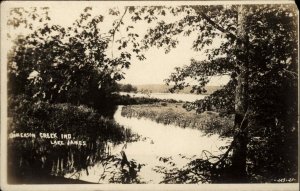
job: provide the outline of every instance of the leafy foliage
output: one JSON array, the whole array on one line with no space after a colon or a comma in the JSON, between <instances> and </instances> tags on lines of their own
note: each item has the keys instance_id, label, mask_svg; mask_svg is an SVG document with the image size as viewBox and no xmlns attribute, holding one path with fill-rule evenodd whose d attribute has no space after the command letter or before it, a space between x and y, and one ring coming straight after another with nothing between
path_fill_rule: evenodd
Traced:
<instances>
[{"instance_id":1,"label":"leafy foliage","mask_svg":"<svg viewBox=\"0 0 300 191\"><path fill-rule=\"evenodd\" d=\"M104 111L111 97L111 93L116 90L116 82L124 78L122 70L130 66L131 53L126 50L130 49L141 60L146 58L139 52L152 46L165 48L166 54L178 45L178 36L196 37L191 47L197 51L205 50L207 60L203 61L191 60L191 65L176 69L166 83L176 83L171 91L192 85L192 91L198 93L206 92L205 87L211 76L222 75L228 75L231 79L228 84L208 97L191 104L186 104L186 109L196 109L199 113L208 110L214 110L226 115L237 114L237 96L245 96L247 110L242 121L246 118L247 126L243 131L247 132L247 172L249 181L260 182L271 182L283 178L297 179L297 144L298 140L297 115L298 57L297 14L296 7L292 5L276 5L228 5L161 7L126 7L122 15L118 9L110 9L110 15L121 17L112 23L112 29L107 33L102 33L101 24L104 18L100 15L91 18L90 7L85 8L79 19L75 21L72 27L65 28L57 25L50 25L46 23L40 28L25 36L19 36L15 41L15 45L9 55L8 71L9 83L9 95L17 95L24 94L32 97L36 102L34 107L47 101L51 103L60 103L85 104ZM231 164L233 142L223 156L212 156L194 160L182 169L174 169L172 173L165 171L167 182L217 182L230 179L228 168ZM115 40L116 35L124 24L123 17L128 11L133 22L144 20L148 23L157 22L155 27L149 29L141 44L137 42L139 35L133 32L134 27L130 25L126 27L127 37ZM22 9L16 9L11 12L20 16L15 20L10 20L8 24L14 27L18 27L24 24L26 28L33 28L21 16ZM120 52L117 56L112 53L109 58L108 54L109 46L113 47L116 42ZM237 87L247 82L247 95L242 95ZM243 26L239 25L239 9L243 6ZM170 22L158 19L167 15L178 19ZM31 127L37 121L21 121ZM33 11L32 16L33 20L42 16ZM196 85L190 84L185 81L191 78L196 81ZM46 121L39 121L37 125L48 127ZM44 115L45 111L38 112L33 115ZM243 133L240 129L236 129L236 135ZM212 164L211 158L221 161ZM242 81L240 77L242 73L246 76ZM46 20L50 20L45 9Z\"/></svg>"},{"instance_id":2,"label":"leafy foliage","mask_svg":"<svg viewBox=\"0 0 300 191\"><path fill-rule=\"evenodd\" d=\"M187 78L192 79L197 82L198 85L192 85L192 88L191 93L206 93L206 91L204 87L210 80L211 75L212 76L221 75L227 75L231 74L232 70L234 69L234 65L232 64L228 64L228 59L222 58L221 58L211 61L203 61L199 62L193 59L191 59L191 63L189 66L185 66L182 68L175 68L175 72L170 75L170 78L166 80L168 86L170 82L175 82L175 85L170 89L172 93L175 89L182 89L185 87L187 87L191 85L184 80Z\"/></svg>"},{"instance_id":3,"label":"leafy foliage","mask_svg":"<svg viewBox=\"0 0 300 191\"><path fill-rule=\"evenodd\" d=\"M201 100L198 100L193 103L185 103L184 106L187 110L196 110L197 113L201 113L207 111L216 111L220 113L222 115L230 115L234 113L234 105L235 101L233 96L235 91L236 82L234 80L230 80L222 89L218 90L217 90L208 96Z\"/></svg>"},{"instance_id":4,"label":"leafy foliage","mask_svg":"<svg viewBox=\"0 0 300 191\"><path fill-rule=\"evenodd\" d=\"M164 180L160 183L173 184L196 184L200 182L203 183L221 183L228 182L228 176L230 173L230 169L231 161L226 158L215 156L208 151L204 150L203 149L201 158L196 159L188 158L183 155L179 155L183 158L186 158L190 160L184 167L180 168L176 167L176 164L169 158L163 158L161 161L170 165L167 169L166 167L157 166L155 169L156 172L165 174ZM220 162L218 161L223 160Z\"/></svg>"},{"instance_id":5,"label":"leafy foliage","mask_svg":"<svg viewBox=\"0 0 300 191\"><path fill-rule=\"evenodd\" d=\"M109 180L110 183L114 183L133 184L131 183L138 184L143 183L138 175L138 173L144 164L139 164L133 159L129 161L128 160L126 155L124 151L121 151L121 154L122 158L117 158L116 162L114 163L116 167L119 167L119 171L112 171L111 174L113 174Z\"/></svg>"},{"instance_id":6,"label":"leafy foliage","mask_svg":"<svg viewBox=\"0 0 300 191\"><path fill-rule=\"evenodd\" d=\"M298 132L297 123L297 84L298 77L297 58L298 47L297 24L297 11L295 5L264 5L243 5L243 13L238 12L240 5L159 7L142 8L138 11L134 14L142 15L148 12L142 9L156 12L152 15L161 15L163 9L165 15L170 15L176 17L175 21L168 22L162 21L157 23L155 27L148 30L148 34L144 35L144 48L149 48L150 46L163 47L167 54L179 42L175 39L180 36L191 36L195 34L196 38L191 47L197 51L205 50L207 61L197 61L193 58L190 65L176 69L166 81L168 84L175 83L171 90L182 89L190 85L187 81L192 79L198 83L192 86L192 91L199 93L205 92L205 87L211 76L222 75L227 75L231 77L230 82L221 89L204 99L191 104L186 104L186 109L195 109L199 112L210 110L218 111L224 114L236 114L237 84L249 83L247 95L238 95L247 97L247 109L245 117L248 122L246 130L248 134L247 139L249 139L247 157L248 175L255 177L263 176L262 181L271 181L277 178L292 176L297 179L297 136ZM239 81L238 76L246 71L241 71L245 61L247 70L246 81ZM243 14L243 25L239 26L239 14ZM201 166L206 162L201 160L197 164Z\"/></svg>"},{"instance_id":7,"label":"leafy foliage","mask_svg":"<svg viewBox=\"0 0 300 191\"><path fill-rule=\"evenodd\" d=\"M130 140L132 136L131 131L122 127L107 117L111 118L115 108L114 100L116 96L112 93L118 90L117 82L124 78L123 70L130 67L131 53L127 52L126 46L133 44L135 54L141 59L145 59L139 52L139 46L136 42L137 33L130 33L124 39L115 39L116 34L124 24L122 20L127 10L125 9L124 14L113 22L111 31L103 31L101 25L104 19L102 15L91 16L92 7L86 7L78 19L69 27L48 24L50 18L48 14L49 8L32 8L28 10L23 8L12 8L10 14L7 25L16 29L26 29L27 35L19 35L13 41L14 45L8 55L8 72L9 116L11 121L8 133L28 131L32 133L47 132L70 134L77 139L82 139L87 142L86 146L71 146L51 145L49 140L38 138L30 140L17 138L9 141L9 171L12 177L19 177L23 180L32 179L37 176L59 175L63 176L67 173L79 174L82 170L89 174L88 167L100 163L104 165L112 159L120 163L119 159L115 156L110 155L107 150L108 142L115 144ZM122 43L122 46L118 48L118 54L110 56L108 49L111 48L114 52L113 45ZM118 10L111 9L109 14L116 17L121 14ZM119 174L120 179L126 176L126 170Z\"/></svg>"},{"instance_id":8,"label":"leafy foliage","mask_svg":"<svg viewBox=\"0 0 300 191\"><path fill-rule=\"evenodd\" d=\"M18 176L43 176L51 174L56 175L64 175L67 173L77 172L83 170L88 171L88 167L102 161L109 156L107 149L107 143L111 142L115 144L132 140L133 134L131 131L117 124L113 121L101 116L93 109L83 106L74 106L70 104L50 104L46 102L33 102L25 97L19 97L16 99L10 99L9 110L10 127L8 133L19 132L26 132L36 134L36 138L32 139L28 138L17 138L9 139L8 144L9 173L16 173L11 177ZM50 140L38 137L40 132L54 132L58 135L63 134L71 134L72 139L86 141L86 145L51 145Z\"/></svg>"},{"instance_id":9,"label":"leafy foliage","mask_svg":"<svg viewBox=\"0 0 300 191\"><path fill-rule=\"evenodd\" d=\"M8 70L9 88L9 94L13 95L24 94L31 96L36 100L50 101L52 103L62 103L66 102L74 104L85 104L93 107L101 111L104 108L108 108L107 102L111 97L111 93L117 90L117 86L116 82L124 78L124 74L122 70L129 68L131 56L132 55L123 49L127 47L127 42L122 42L124 47L121 47L118 57L108 56L107 52L110 42L114 43L114 37L122 22L122 18L118 20L113 24L113 28L108 35L101 30L101 24L104 18L100 15L92 17L89 11L93 8L87 7L77 20L74 22L72 27L65 28L58 25L51 25L44 23L42 27L25 36L19 36L14 42L15 45L9 54ZM128 39L134 44L133 38L129 35ZM138 44L134 47L138 50Z\"/></svg>"},{"instance_id":10,"label":"leafy foliage","mask_svg":"<svg viewBox=\"0 0 300 191\"><path fill-rule=\"evenodd\" d=\"M28 10L22 7L15 7L17 8L12 8L10 11L10 16L12 16L8 18L7 23L8 26L12 26L15 29L21 27L27 28L32 30L36 24L37 23L43 23L43 22L51 20L51 19L49 16L49 7L42 7L36 8L38 7L32 7L28 9Z\"/></svg>"}]
</instances>

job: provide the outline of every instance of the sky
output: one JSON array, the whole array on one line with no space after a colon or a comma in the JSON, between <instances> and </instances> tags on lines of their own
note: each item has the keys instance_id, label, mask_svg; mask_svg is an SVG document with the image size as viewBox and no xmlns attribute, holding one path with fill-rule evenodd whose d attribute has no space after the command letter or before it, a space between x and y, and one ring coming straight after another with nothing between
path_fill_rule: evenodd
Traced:
<instances>
[{"instance_id":1,"label":"sky","mask_svg":"<svg viewBox=\"0 0 300 191\"><path fill-rule=\"evenodd\" d=\"M146 59L147 60L141 61L133 57L130 68L124 71L125 73L125 79L120 82L122 83L129 83L134 85L143 84L163 84L165 79L173 72L175 67L181 67L185 65L189 65L191 58L198 60L205 60L207 56L202 52L196 52L191 49L194 38L188 37L178 37L179 43L177 48L173 49L167 54L165 54L164 50L153 47L144 52ZM50 24L56 24L67 27L72 25L72 24L79 16L83 11L86 6L79 2L66 2L52 3L45 2L37 4L37 6L45 6L49 7L49 15L51 19ZM104 32L110 29L113 21L118 18L108 15L109 8L116 7L111 3L97 2L96 4L92 4L93 9L92 11L92 15L100 14L104 16L104 21L101 26ZM226 76L221 77L213 77L208 85L223 85L227 83L229 78ZM135 25L134 33L145 34L148 25L144 23L139 23ZM34 2L30 2L29 4L20 4L24 7L30 7L34 6ZM130 21L128 13L124 18L125 25ZM122 15L124 9L121 5L119 9ZM170 21L177 19L169 17ZM16 31L7 31L11 34ZM13 6L21 6L17 4Z\"/></svg>"}]
</instances>

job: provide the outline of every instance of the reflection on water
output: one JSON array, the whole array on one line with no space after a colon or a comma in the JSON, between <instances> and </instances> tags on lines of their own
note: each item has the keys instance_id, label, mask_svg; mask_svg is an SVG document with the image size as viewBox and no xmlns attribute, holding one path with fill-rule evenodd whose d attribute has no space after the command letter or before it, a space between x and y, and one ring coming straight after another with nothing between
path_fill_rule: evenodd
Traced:
<instances>
[{"instance_id":1,"label":"reflection on water","mask_svg":"<svg viewBox=\"0 0 300 191\"><path fill-rule=\"evenodd\" d=\"M109 150L108 141L119 144L127 140L131 140L132 136L130 129L125 129L112 120L100 115L92 109L84 106L75 106L68 104L51 104L44 102L39 102L35 103L27 100L17 101L11 103L10 119L8 126L8 130L9 136L7 142L7 153L8 161L7 165L8 181L9 184L38 183L45 183L69 182L61 176L74 173L73 177L77 176L77 171L83 171L89 175L89 167L101 162L105 162L110 155ZM29 138L23 135L31 135Z\"/></svg>"},{"instance_id":2,"label":"reflection on water","mask_svg":"<svg viewBox=\"0 0 300 191\"><path fill-rule=\"evenodd\" d=\"M166 93L153 93L147 94L137 93L133 93L121 92L118 94L123 95L128 95L131 97L144 97L149 98L166 99L172 99L178 101L183 101L194 102L194 101L203 99L206 95L188 94Z\"/></svg>"},{"instance_id":3,"label":"reflection on water","mask_svg":"<svg viewBox=\"0 0 300 191\"><path fill-rule=\"evenodd\" d=\"M122 106L119 106L114 116L117 123L131 129L133 132L137 133L143 137L139 141L113 146L112 145L111 154L118 156L122 150L126 153L128 160L134 159L138 164L146 164L140 170L139 174L141 182L152 183L158 183L163 180L163 175L157 173L152 169L158 166L164 166L165 164L158 159L162 157L171 157L178 167L185 165L188 161L188 159L180 157L183 155L188 157L201 156L203 150L206 150L214 154L220 154L219 147L226 145L229 140L225 139L221 140L217 135L205 136L200 130L186 128L185 129L172 125L163 125L147 119L127 118L121 116ZM100 175L105 171L102 163L90 168L90 173L88 177L84 172L79 179L98 183ZM114 169L113 165L110 169ZM102 182L106 182L104 178ZM111 171L116 171L116 168Z\"/></svg>"}]
</instances>

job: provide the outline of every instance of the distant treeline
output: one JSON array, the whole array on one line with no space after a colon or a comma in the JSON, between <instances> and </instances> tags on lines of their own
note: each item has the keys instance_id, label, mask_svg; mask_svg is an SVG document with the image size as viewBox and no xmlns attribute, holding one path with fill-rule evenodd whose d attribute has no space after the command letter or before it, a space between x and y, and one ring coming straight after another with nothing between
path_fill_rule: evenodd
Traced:
<instances>
[{"instance_id":1,"label":"distant treeline","mask_svg":"<svg viewBox=\"0 0 300 191\"><path fill-rule=\"evenodd\" d=\"M149 104L153 104L162 102L169 103L180 103L180 101L177 101L173 99L160 99L156 98L138 97L131 97L128 95L116 95L114 98L114 104L117 105L134 105Z\"/></svg>"},{"instance_id":2,"label":"distant treeline","mask_svg":"<svg viewBox=\"0 0 300 191\"><path fill-rule=\"evenodd\" d=\"M122 84L118 84L118 90L122 92L143 92L160 93L170 93L169 89L171 88L170 86L163 84L146 84L140 85ZM204 88L208 91L207 92L203 94L210 94L222 88L221 86L207 86ZM191 93L192 87L187 87L182 90L178 90L178 93Z\"/></svg>"},{"instance_id":3,"label":"distant treeline","mask_svg":"<svg viewBox=\"0 0 300 191\"><path fill-rule=\"evenodd\" d=\"M117 86L117 90L121 92L137 92L138 88L137 90L137 87L130 84L118 84Z\"/></svg>"}]
</instances>

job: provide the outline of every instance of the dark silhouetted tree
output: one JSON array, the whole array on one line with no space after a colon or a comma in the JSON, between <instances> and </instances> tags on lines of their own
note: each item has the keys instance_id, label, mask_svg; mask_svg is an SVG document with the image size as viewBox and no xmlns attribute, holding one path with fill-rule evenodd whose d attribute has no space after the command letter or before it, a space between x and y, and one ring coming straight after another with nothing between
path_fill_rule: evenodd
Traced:
<instances>
[{"instance_id":1,"label":"dark silhouetted tree","mask_svg":"<svg viewBox=\"0 0 300 191\"><path fill-rule=\"evenodd\" d=\"M128 41L115 39L116 34L124 24L122 20L127 8L125 10L123 16L118 12L111 10L110 14L119 17L112 23L112 29L107 32L101 30L101 24L104 18L100 15L93 17L90 13L91 7L86 7L84 11L71 27L62 27L58 25L51 25L46 22L42 23L42 27L35 29L29 26L31 30L28 35L20 35L14 41L14 46L9 54L8 70L9 90L9 95L20 94L26 94L36 100L42 100L54 103L61 102L66 102L74 104L85 104L101 110L111 106L111 93L117 90L117 86L116 82L124 78L123 74L123 70L129 68L132 54L125 50L130 43L135 43L133 32L124 37ZM13 17L8 24L18 28L23 22L27 28L28 20ZM110 56L108 50L113 44L122 45L115 54ZM12 14L19 15L20 9L13 9ZM23 13L23 17L27 18L25 13L30 14L34 14L22 9ZM138 50L138 44L134 47Z\"/></svg>"},{"instance_id":2,"label":"dark silhouetted tree","mask_svg":"<svg viewBox=\"0 0 300 191\"><path fill-rule=\"evenodd\" d=\"M166 15L178 18L173 21L158 21L156 26L149 29L143 40L145 49L152 46L163 47L167 53L178 44L177 36L196 36L192 46L195 51L205 50L207 58L204 62L191 59L191 65L179 68L166 80L167 84L175 83L171 91L189 86L186 79L192 79L199 83L192 86L194 92L200 93L205 92L205 87L211 76L226 75L231 77L229 83L206 98L189 105L187 108L194 108L199 112L207 110L216 110L228 115L235 114L235 134L234 139L228 150L213 167L219 167L226 168L220 164L225 161L229 162L228 171L222 171L223 177L215 176L215 181L244 182L248 181L256 175L262 175L273 180L280 177L290 177L297 178L297 167L297 109L297 81L298 77L297 58L297 45L298 41L297 30L297 16L296 5L230 5L159 7L148 7L132 8L134 21L144 19L150 22ZM202 163L197 170L205 169ZM274 166L281 166L280 169Z\"/></svg>"}]
</instances>

